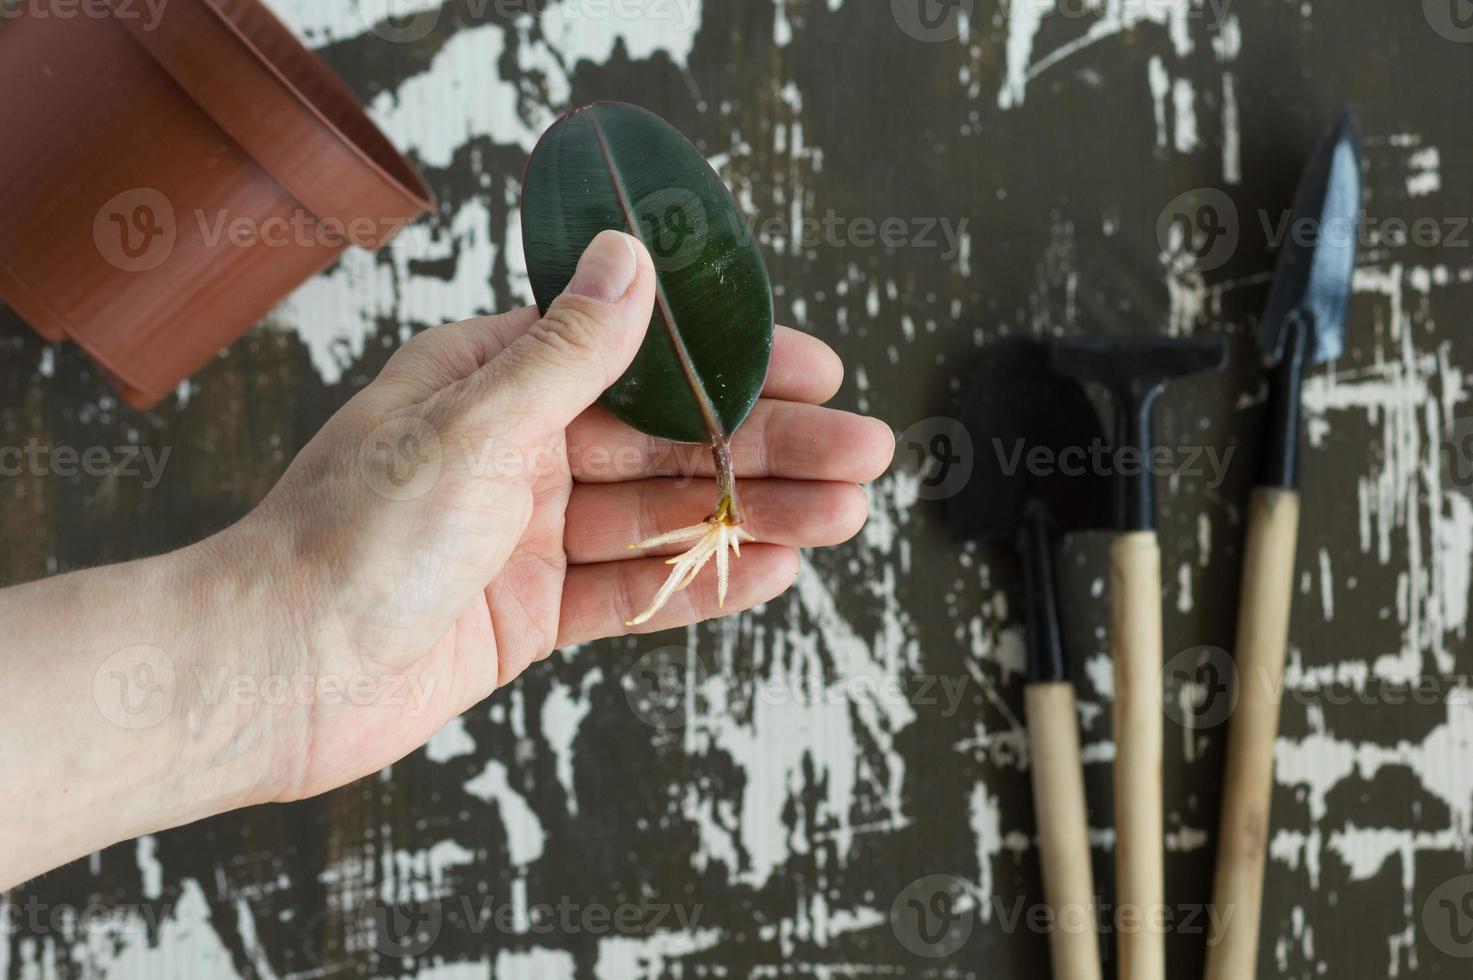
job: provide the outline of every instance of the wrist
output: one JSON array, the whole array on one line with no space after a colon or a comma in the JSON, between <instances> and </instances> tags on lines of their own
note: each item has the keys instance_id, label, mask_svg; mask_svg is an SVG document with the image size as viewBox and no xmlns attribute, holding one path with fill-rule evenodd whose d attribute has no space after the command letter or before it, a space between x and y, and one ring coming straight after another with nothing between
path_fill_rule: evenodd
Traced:
<instances>
[{"instance_id":1,"label":"wrist","mask_svg":"<svg viewBox=\"0 0 1473 980\"><path fill-rule=\"evenodd\" d=\"M193 810L187 820L285 798L288 778L280 762L288 755L284 740L292 729L292 702L286 681L303 661L297 639L290 631L291 612L284 600L269 542L246 523L158 560L167 564L165 574L181 599L172 701L165 720L180 751L180 787Z\"/></svg>"},{"instance_id":2,"label":"wrist","mask_svg":"<svg viewBox=\"0 0 1473 980\"><path fill-rule=\"evenodd\" d=\"M0 591L0 619L20 642L5 651L6 670L18 689L33 695L13 701L0 745L0 889L116 842L273 798L272 719L256 705L232 700L218 681L247 672L259 648L250 586L226 558L229 541L214 540L165 556L79 572Z\"/></svg>"},{"instance_id":3,"label":"wrist","mask_svg":"<svg viewBox=\"0 0 1473 980\"><path fill-rule=\"evenodd\" d=\"M241 696L241 678L251 675L257 656L260 617L255 614L256 599L222 535L179 551L101 572L115 572L137 601L157 607L132 610L148 634L108 655L92 676L93 701L124 755L121 766L139 797L126 810L151 805L148 830L175 826L270 799L270 720L255 701Z\"/></svg>"}]
</instances>

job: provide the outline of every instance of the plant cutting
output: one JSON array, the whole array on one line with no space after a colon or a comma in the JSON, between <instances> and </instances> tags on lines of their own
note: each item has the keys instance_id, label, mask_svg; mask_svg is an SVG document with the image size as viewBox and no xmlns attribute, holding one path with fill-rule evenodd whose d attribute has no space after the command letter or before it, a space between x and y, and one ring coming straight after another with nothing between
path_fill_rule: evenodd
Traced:
<instances>
[{"instance_id":1,"label":"plant cutting","mask_svg":"<svg viewBox=\"0 0 1473 980\"><path fill-rule=\"evenodd\" d=\"M639 238L651 253L658 280L650 329L629 370L604 393L599 402L625 423L652 437L709 448L716 476L717 501L703 522L630 545L635 550L692 542L688 551L670 560L673 569L647 609L629 621L630 627L646 624L715 558L719 603L724 607L731 559L751 536L737 493L730 440L754 408L767 375L774 335L773 298L766 267L739 206L697 148L665 120L637 106L604 102L576 109L562 116L543 136L529 160L523 188L523 236L527 267L537 305L543 314L569 284L583 251L603 230L618 230Z\"/></svg>"}]
</instances>

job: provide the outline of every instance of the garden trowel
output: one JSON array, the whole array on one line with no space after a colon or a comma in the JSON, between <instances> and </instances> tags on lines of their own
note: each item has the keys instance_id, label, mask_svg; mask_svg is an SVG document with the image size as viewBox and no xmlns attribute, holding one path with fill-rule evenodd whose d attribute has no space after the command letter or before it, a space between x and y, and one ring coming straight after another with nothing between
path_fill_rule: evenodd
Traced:
<instances>
[{"instance_id":1,"label":"garden trowel","mask_svg":"<svg viewBox=\"0 0 1473 980\"><path fill-rule=\"evenodd\" d=\"M1302 384L1307 367L1336 359L1344 348L1344 330L1356 259L1362 191L1360 148L1352 113L1347 108L1316 151L1301 182L1259 335L1260 344L1272 364L1268 426L1259 478L1251 499L1236 643L1238 701L1231 722L1213 897L1216 910L1208 950L1206 980L1250 980L1256 976L1264 873L1281 686L1291 608L1300 508L1298 484Z\"/></svg>"}]
</instances>

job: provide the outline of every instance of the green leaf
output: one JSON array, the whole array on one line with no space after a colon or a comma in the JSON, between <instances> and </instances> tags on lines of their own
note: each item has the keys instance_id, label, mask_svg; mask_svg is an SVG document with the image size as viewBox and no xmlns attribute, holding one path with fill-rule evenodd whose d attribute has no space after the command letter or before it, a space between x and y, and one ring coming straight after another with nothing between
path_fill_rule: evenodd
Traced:
<instances>
[{"instance_id":1,"label":"green leaf","mask_svg":"<svg viewBox=\"0 0 1473 980\"><path fill-rule=\"evenodd\" d=\"M613 228L639 237L649 249L658 273L658 294L650 330L629 371L600 399L615 415L642 432L674 442L723 444L750 414L764 383L771 356L774 326L771 284L751 230L732 196L698 150L667 122L642 108L618 103L597 103L566 114L547 131L532 154L524 181L522 220L527 267L538 306L544 312L567 285L585 248L600 232Z\"/></svg>"}]
</instances>

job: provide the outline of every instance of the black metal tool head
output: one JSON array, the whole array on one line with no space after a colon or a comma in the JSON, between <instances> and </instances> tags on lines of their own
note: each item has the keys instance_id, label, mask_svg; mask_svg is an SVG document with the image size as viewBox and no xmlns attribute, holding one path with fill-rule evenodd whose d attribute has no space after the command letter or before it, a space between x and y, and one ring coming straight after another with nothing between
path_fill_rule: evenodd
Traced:
<instances>
[{"instance_id":1,"label":"black metal tool head","mask_svg":"<svg viewBox=\"0 0 1473 980\"><path fill-rule=\"evenodd\" d=\"M962 407L961 420L972 442L974 465L968 484L948 502L948 519L958 539L1014 542L1030 507L1042 504L1056 527L1063 532L1107 526L1108 513L1101 502L1107 491L1107 477L1086 463L1091 449L1108 446L1094 406L1080 384L1051 370L1049 347L1028 339L1006 339L987 346Z\"/></svg>"},{"instance_id":2,"label":"black metal tool head","mask_svg":"<svg viewBox=\"0 0 1473 980\"><path fill-rule=\"evenodd\" d=\"M1030 682L1057 682L1068 678L1054 572L1057 533L1105 527L1108 522L1108 479L1097 459L1109 447L1090 399L1079 383L1052 372L1048 347L1030 340L1008 339L988 346L963 405L961 418L972 444L974 462L969 481L948 503L948 518L957 539L1002 542L1016 548L1022 557L1028 638Z\"/></svg>"},{"instance_id":3,"label":"black metal tool head","mask_svg":"<svg viewBox=\"0 0 1473 980\"><path fill-rule=\"evenodd\" d=\"M1077 380L1101 384L1113 393L1133 393L1142 400L1161 390L1172 380L1197 374L1222 370L1228 361L1226 339L1219 337L1187 338L1131 337L1111 337L1058 339L1053 343L1053 370Z\"/></svg>"},{"instance_id":4,"label":"black metal tool head","mask_svg":"<svg viewBox=\"0 0 1473 980\"><path fill-rule=\"evenodd\" d=\"M1057 372L1079 380L1098 383L1110 392L1114 409L1114 439L1117 449L1135 453L1136 465L1116 467L1113 489L1116 528L1122 531L1151 530L1155 525L1154 479L1143 462L1152 450L1152 408L1167 382L1192 375L1223 370L1229 357L1225 338L1101 337L1054 340L1051 363Z\"/></svg>"},{"instance_id":5,"label":"black metal tool head","mask_svg":"<svg viewBox=\"0 0 1473 980\"><path fill-rule=\"evenodd\" d=\"M1363 182L1360 143L1353 111L1347 106L1318 146L1300 181L1259 334L1260 347L1275 364L1287 355L1291 346L1291 324L1299 320L1306 330L1306 364L1322 363L1338 358L1344 349L1344 329L1357 253Z\"/></svg>"}]
</instances>

